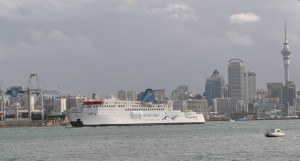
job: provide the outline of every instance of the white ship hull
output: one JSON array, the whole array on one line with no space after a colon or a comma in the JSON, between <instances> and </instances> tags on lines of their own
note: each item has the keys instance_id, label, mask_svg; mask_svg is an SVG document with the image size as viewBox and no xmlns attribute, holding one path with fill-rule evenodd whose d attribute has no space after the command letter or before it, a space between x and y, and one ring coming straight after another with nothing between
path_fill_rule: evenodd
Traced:
<instances>
[{"instance_id":1,"label":"white ship hull","mask_svg":"<svg viewBox=\"0 0 300 161\"><path fill-rule=\"evenodd\" d=\"M67 116L72 125L76 127L85 126L112 126L133 125L145 125L168 124L202 124L206 122L202 114L197 114L194 112L169 111L120 111L123 109L115 109L116 111L108 113L104 112L100 113L69 113Z\"/></svg>"},{"instance_id":2,"label":"white ship hull","mask_svg":"<svg viewBox=\"0 0 300 161\"><path fill-rule=\"evenodd\" d=\"M171 102L164 104L134 101L125 101L119 100L115 98L99 100L90 100L84 101L83 105L79 111L81 112L72 113L68 113L67 117L72 125L72 126L76 127L87 126L111 126L118 125L116 126L129 125L144 125L167 124L201 124L205 123L205 120L203 114L198 114L192 111L182 112L178 110L173 110ZM152 91L146 90L145 98L149 98L154 95Z\"/></svg>"}]
</instances>

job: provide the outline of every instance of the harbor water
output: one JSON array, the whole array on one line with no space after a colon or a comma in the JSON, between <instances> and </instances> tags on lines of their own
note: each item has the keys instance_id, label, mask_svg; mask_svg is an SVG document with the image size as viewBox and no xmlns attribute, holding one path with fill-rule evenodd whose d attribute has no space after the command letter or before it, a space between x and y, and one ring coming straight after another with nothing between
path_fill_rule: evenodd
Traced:
<instances>
[{"instance_id":1,"label":"harbor water","mask_svg":"<svg viewBox=\"0 0 300 161\"><path fill-rule=\"evenodd\" d=\"M70 161L95 161L99 160L126 161L143 161L153 160L157 161L162 160L166 161L219 160L237 160L300 160L300 120L267 120L263 121L209 122L199 125L170 125L148 126L101 127L85 127L81 128L63 127L36 127L0 128L0 160L17 161L51 161L55 160ZM271 138L264 137L264 134L268 128L280 128L287 134L283 137Z\"/></svg>"}]
</instances>

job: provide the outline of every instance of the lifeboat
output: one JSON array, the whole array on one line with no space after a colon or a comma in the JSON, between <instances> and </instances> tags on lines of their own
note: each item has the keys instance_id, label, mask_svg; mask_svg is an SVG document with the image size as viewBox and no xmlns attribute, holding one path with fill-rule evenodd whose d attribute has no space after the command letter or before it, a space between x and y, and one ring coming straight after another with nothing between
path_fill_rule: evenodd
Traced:
<instances>
[{"instance_id":1,"label":"lifeboat","mask_svg":"<svg viewBox=\"0 0 300 161\"><path fill-rule=\"evenodd\" d=\"M104 102L104 100L87 100L82 102L84 103L82 104L86 105L99 104L103 104Z\"/></svg>"}]
</instances>

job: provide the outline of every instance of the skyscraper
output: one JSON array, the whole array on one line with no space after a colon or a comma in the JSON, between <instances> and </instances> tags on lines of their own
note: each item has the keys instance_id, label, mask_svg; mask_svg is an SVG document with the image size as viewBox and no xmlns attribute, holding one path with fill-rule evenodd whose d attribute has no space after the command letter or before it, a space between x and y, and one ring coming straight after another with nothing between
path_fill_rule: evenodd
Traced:
<instances>
[{"instance_id":1,"label":"skyscraper","mask_svg":"<svg viewBox=\"0 0 300 161\"><path fill-rule=\"evenodd\" d=\"M279 99L280 95L278 95L278 90L280 90L284 85L281 83L267 83L268 97L270 98L274 98L278 97Z\"/></svg>"},{"instance_id":2,"label":"skyscraper","mask_svg":"<svg viewBox=\"0 0 300 161\"><path fill-rule=\"evenodd\" d=\"M231 59L230 61L229 59L228 71L228 75L229 97L231 98L232 112L238 112L234 109L238 109L236 107L237 103L244 99L244 76L245 70L244 61L241 59Z\"/></svg>"},{"instance_id":3,"label":"skyscraper","mask_svg":"<svg viewBox=\"0 0 300 161\"><path fill-rule=\"evenodd\" d=\"M254 103L255 96L256 92L256 73L254 72L250 72L248 71L244 73L244 90L245 94L244 95L244 99L246 110L246 112L249 112L248 105L249 107L249 103Z\"/></svg>"},{"instance_id":4,"label":"skyscraper","mask_svg":"<svg viewBox=\"0 0 300 161\"><path fill-rule=\"evenodd\" d=\"M174 100L187 100L191 95L188 91L188 86L186 85L179 85L176 89L172 91L171 99Z\"/></svg>"},{"instance_id":5,"label":"skyscraper","mask_svg":"<svg viewBox=\"0 0 300 161\"><path fill-rule=\"evenodd\" d=\"M282 49L281 53L283 57L283 61L285 72L285 84L287 84L289 80L289 69L290 59L291 49L290 51L289 46L286 36L286 20L285 23L285 30L284 37L285 39L283 45L283 51Z\"/></svg>"},{"instance_id":6,"label":"skyscraper","mask_svg":"<svg viewBox=\"0 0 300 161\"><path fill-rule=\"evenodd\" d=\"M222 75L221 76L218 70L214 70L214 71L210 77L208 78L207 78L205 86L205 95L209 106L211 106L213 105L213 101L211 101L215 98L222 98L223 96L223 90L225 85L225 81Z\"/></svg>"}]
</instances>

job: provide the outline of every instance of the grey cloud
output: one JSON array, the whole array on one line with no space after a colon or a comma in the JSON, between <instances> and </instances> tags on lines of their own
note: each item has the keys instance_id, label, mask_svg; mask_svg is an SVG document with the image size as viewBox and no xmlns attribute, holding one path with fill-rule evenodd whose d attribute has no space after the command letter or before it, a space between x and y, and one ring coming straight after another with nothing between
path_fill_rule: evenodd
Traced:
<instances>
[{"instance_id":1,"label":"grey cloud","mask_svg":"<svg viewBox=\"0 0 300 161\"><path fill-rule=\"evenodd\" d=\"M0 57L1 79L12 85L16 84L26 78L29 73L36 72L48 83L64 87L65 93L75 93L86 95L97 91L101 96L122 89L126 90L135 89L141 91L147 88L164 88L169 92L179 84L188 84L193 93L203 93L206 78L216 68L227 78L227 61L235 57L245 59L246 68L257 73L257 88L265 88L267 81L283 81L283 68L281 52L283 40L283 10L287 12L288 28L288 37L292 51L291 60L291 79L300 84L300 78L297 74L300 57L299 37L300 33L299 24L300 7L299 2L278 0L270 1L257 0L253 1L232 0L213 1L209 0L199 1L185 1L131 0L124 1L106 0L74 0L46 0L42 2L37 0L17 1L0 1ZM257 23L238 24L230 22L229 16L239 13L247 13L249 12L259 15L261 21ZM266 67L266 62L270 62Z\"/></svg>"},{"instance_id":2,"label":"grey cloud","mask_svg":"<svg viewBox=\"0 0 300 161\"><path fill-rule=\"evenodd\" d=\"M252 37L246 34L240 34L239 32L233 31L227 31L226 34L227 37L231 43L239 45L250 46L254 45L254 42L252 38L250 38Z\"/></svg>"},{"instance_id":3,"label":"grey cloud","mask_svg":"<svg viewBox=\"0 0 300 161\"><path fill-rule=\"evenodd\" d=\"M169 4L164 7L160 7L147 10L146 13L150 14L159 15L165 15L172 19L181 21L190 20L197 20L197 18L195 14L193 13L194 11L194 9L188 5L184 3L173 3Z\"/></svg>"}]
</instances>

